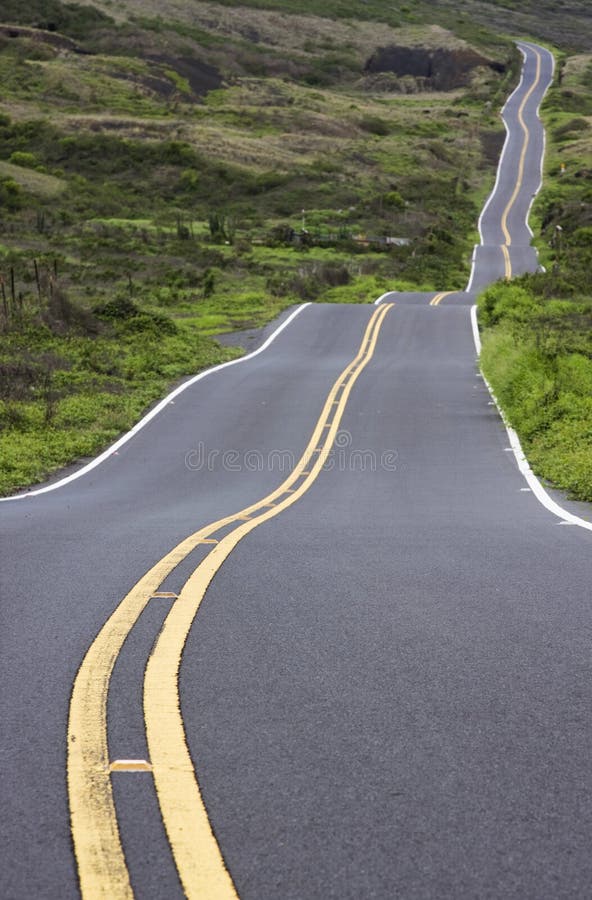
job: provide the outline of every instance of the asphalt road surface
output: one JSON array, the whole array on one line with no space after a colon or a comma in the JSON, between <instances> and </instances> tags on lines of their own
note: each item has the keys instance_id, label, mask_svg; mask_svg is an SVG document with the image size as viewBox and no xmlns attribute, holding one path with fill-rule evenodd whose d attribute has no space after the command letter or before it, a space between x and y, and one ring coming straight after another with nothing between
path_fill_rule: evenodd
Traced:
<instances>
[{"instance_id":1,"label":"asphalt road surface","mask_svg":"<svg viewBox=\"0 0 592 900\"><path fill-rule=\"evenodd\" d=\"M553 71L549 53L526 43L523 81L504 109L509 134L495 190L482 217L470 292L387 295L376 307L311 304L283 318L287 324L259 354L206 376L166 403L161 412L99 465L54 489L1 503L3 898L119 898L236 897L252 900L351 898L589 898L592 884L591 533L554 515L540 503L521 475L502 423L478 368L470 314L475 289L500 276L537 268L525 217L539 182L543 135L535 112Z\"/></svg>"}]
</instances>

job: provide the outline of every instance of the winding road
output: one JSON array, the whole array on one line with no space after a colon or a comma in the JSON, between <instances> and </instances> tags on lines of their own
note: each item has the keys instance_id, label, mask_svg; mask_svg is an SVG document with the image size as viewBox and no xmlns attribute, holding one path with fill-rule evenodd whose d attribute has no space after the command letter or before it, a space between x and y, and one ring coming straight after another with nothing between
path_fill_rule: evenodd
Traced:
<instances>
[{"instance_id":1,"label":"winding road","mask_svg":"<svg viewBox=\"0 0 592 900\"><path fill-rule=\"evenodd\" d=\"M473 306L476 292L490 281L538 267L526 218L541 177L544 134L536 112L553 73L551 54L523 42L524 76L503 111L508 134L494 190L483 212L468 291L386 295L373 306L304 305L269 328L257 352L192 380L98 461L23 497L1 502L3 898L167 898L306 900L333 898L588 898L592 882L591 547L590 508L554 505L518 458L478 367Z\"/></svg>"}]
</instances>

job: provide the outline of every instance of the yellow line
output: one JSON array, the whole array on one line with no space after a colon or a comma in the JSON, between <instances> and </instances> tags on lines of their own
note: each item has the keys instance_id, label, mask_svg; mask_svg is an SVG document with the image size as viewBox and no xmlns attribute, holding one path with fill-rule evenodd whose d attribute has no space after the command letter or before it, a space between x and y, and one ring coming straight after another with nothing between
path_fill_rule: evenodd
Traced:
<instances>
[{"instance_id":1,"label":"yellow line","mask_svg":"<svg viewBox=\"0 0 592 900\"><path fill-rule=\"evenodd\" d=\"M126 900L133 896L119 835L111 784L107 743L107 692L115 661L128 634L144 608L167 576L194 548L210 529L205 529L187 538L148 571L123 600L105 624L89 649L76 676L71 697L68 730L67 772L72 834L82 896L94 900Z\"/></svg>"},{"instance_id":2,"label":"yellow line","mask_svg":"<svg viewBox=\"0 0 592 900\"><path fill-rule=\"evenodd\" d=\"M505 277L508 281L512 276L512 269L509 248L507 245L501 245L502 252L504 257L505 273Z\"/></svg>"},{"instance_id":3,"label":"yellow line","mask_svg":"<svg viewBox=\"0 0 592 900\"><path fill-rule=\"evenodd\" d=\"M286 486L298 479L305 466L302 460L288 479L273 493L249 507L206 526L183 540L149 570L130 591L111 615L91 645L79 669L72 690L68 722L67 775L72 835L82 896L91 900L128 900L133 894L121 844L113 797L107 742L107 694L114 665L126 638L145 607L169 574L200 544L208 542L217 530L236 521L292 489Z\"/></svg>"},{"instance_id":4,"label":"yellow line","mask_svg":"<svg viewBox=\"0 0 592 900\"><path fill-rule=\"evenodd\" d=\"M237 896L210 825L188 749L180 706L178 675L184 645L207 588L225 560L243 537L296 502L312 485L321 471L331 450L353 385L373 355L379 331L391 304L379 308L371 320L358 357L341 375L331 390L308 446L292 475L301 474L307 459L320 440L325 421L331 412L335 395L354 366L356 370L344 390L329 430L310 473L298 488L274 507L239 526L223 538L191 575L181 591L179 599L167 617L146 668L144 687L144 710L147 740L162 817L184 891L188 899L201 898L216 900Z\"/></svg>"},{"instance_id":5,"label":"yellow line","mask_svg":"<svg viewBox=\"0 0 592 900\"><path fill-rule=\"evenodd\" d=\"M515 187L512 195L502 215L501 225L507 245L511 245L511 236L507 227L507 219L510 211L516 200L522 185L526 155L529 143L530 135L523 118L523 112L530 97L536 88L540 80L541 66L541 56L535 49L534 52L537 59L535 80L525 95L518 111L518 119L524 133L524 140L519 163L518 175Z\"/></svg>"},{"instance_id":6,"label":"yellow line","mask_svg":"<svg viewBox=\"0 0 592 900\"><path fill-rule=\"evenodd\" d=\"M145 760L138 759L136 760L127 759L120 759L112 762L109 767L111 772L152 772L152 765Z\"/></svg>"},{"instance_id":7,"label":"yellow line","mask_svg":"<svg viewBox=\"0 0 592 900\"><path fill-rule=\"evenodd\" d=\"M456 291L445 291L447 292L442 292L435 295L431 300L429 305L435 306L439 305L444 298L452 294L456 293Z\"/></svg>"}]
</instances>

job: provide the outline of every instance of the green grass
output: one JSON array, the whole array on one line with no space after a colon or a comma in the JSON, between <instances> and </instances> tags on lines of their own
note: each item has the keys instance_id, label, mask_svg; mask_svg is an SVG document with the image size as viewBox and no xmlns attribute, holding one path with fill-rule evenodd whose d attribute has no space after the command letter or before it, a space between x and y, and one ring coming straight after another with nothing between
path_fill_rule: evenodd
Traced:
<instances>
[{"instance_id":1,"label":"green grass","mask_svg":"<svg viewBox=\"0 0 592 900\"><path fill-rule=\"evenodd\" d=\"M129 425L176 380L237 352L217 346L215 334L263 325L293 302L370 302L389 288L444 289L466 285L474 228L482 198L493 182L495 163L480 137L500 130L495 108L510 90L517 69L508 42L478 28L472 30L480 50L510 64L507 74L482 72L469 88L451 93L380 93L363 73L364 62L376 47L391 42L458 48L459 36L421 21L428 8L414 3L396 13L374 0L363 6L333 2L324 10L312 2L293 7L275 4L286 16L244 5L237 8L146 2L78 6L38 0L24 8L11 0L2 15L25 24L53 25L93 54L76 54L57 32L42 39L0 37L0 195L4 208L0 273L4 278L8 315L0 298L0 363L9 375L0 397L0 490L6 492L38 480L59 465L97 451ZM187 60L207 64L227 80L205 96L192 94ZM408 238L409 246L387 248L354 240L363 236ZM286 244L288 230L300 232L304 223L308 234L301 244ZM15 300L10 297L10 269L15 279ZM256 30L258 43L244 37ZM10 373L15 360L23 370Z\"/></svg>"},{"instance_id":2,"label":"green grass","mask_svg":"<svg viewBox=\"0 0 592 900\"><path fill-rule=\"evenodd\" d=\"M552 300L536 294L532 277L510 285L501 284L487 290L479 299L479 319L484 328L481 365L508 420L518 433L528 458L535 472L579 500L592 501L592 299L568 300Z\"/></svg>"},{"instance_id":3,"label":"green grass","mask_svg":"<svg viewBox=\"0 0 592 900\"><path fill-rule=\"evenodd\" d=\"M31 374L19 391L18 378L12 375L14 395L0 399L0 493L8 493L43 479L50 471L77 458L94 454L134 424L147 406L161 397L173 382L200 369L235 357L240 352L233 348L222 348L193 323L178 322L176 333L167 336L156 330L126 331L120 327L113 333L88 338L71 333L67 344L39 325L31 327L19 335L13 334L1 344L0 371L19 355Z\"/></svg>"},{"instance_id":4,"label":"green grass","mask_svg":"<svg viewBox=\"0 0 592 900\"><path fill-rule=\"evenodd\" d=\"M0 161L0 177L6 177L16 182L33 195L45 198L50 198L55 197L61 193L66 189L66 183L63 179L4 161Z\"/></svg>"}]
</instances>

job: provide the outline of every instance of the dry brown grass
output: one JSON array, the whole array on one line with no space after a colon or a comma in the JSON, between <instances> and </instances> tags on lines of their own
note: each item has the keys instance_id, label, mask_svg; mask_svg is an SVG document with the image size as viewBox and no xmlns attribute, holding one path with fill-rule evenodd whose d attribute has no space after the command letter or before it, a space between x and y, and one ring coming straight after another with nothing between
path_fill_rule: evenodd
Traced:
<instances>
[{"instance_id":1,"label":"dry brown grass","mask_svg":"<svg viewBox=\"0 0 592 900\"><path fill-rule=\"evenodd\" d=\"M120 0L116 10L105 0L84 0L87 4L98 7L123 22L131 17L160 18L165 28L167 22L175 22L199 28L228 38L252 42L258 46L310 56L346 49L358 60L367 58L376 47L394 44L409 46L440 47L455 49L467 46L465 42L440 26L407 26L396 29L379 22L335 20L314 16L293 15L275 11L236 6L231 8L205 2L189 2L185 0Z\"/></svg>"},{"instance_id":2,"label":"dry brown grass","mask_svg":"<svg viewBox=\"0 0 592 900\"><path fill-rule=\"evenodd\" d=\"M574 134L573 139L560 145L560 153L562 161L568 166L568 172L571 166L581 167L583 161L587 161L587 169L590 170L590 161L592 161L592 116L578 115L575 118L587 121L588 129ZM578 94L584 94L588 89L582 86L582 80L592 64L592 54L580 54L568 58L563 69L562 87Z\"/></svg>"},{"instance_id":3,"label":"dry brown grass","mask_svg":"<svg viewBox=\"0 0 592 900\"><path fill-rule=\"evenodd\" d=\"M398 147L404 157L409 130L415 121L422 124L446 117L451 95L434 94L406 97L372 96L307 88L274 80L243 79L240 83L225 90L223 105L213 104L209 111L201 113L198 124L187 118L178 122L178 135L207 155L214 155L221 160L257 169L287 172L313 163L334 159L344 160L373 146L373 140L360 126L361 117L373 116L387 123L392 130L391 138L381 140L381 146ZM239 124L217 123L217 115L225 116L231 111L236 114ZM463 126L456 138L461 141L465 134ZM254 125L264 132L258 136L254 132ZM241 114L246 121L243 129L240 124Z\"/></svg>"},{"instance_id":4,"label":"dry brown grass","mask_svg":"<svg viewBox=\"0 0 592 900\"><path fill-rule=\"evenodd\" d=\"M578 87L581 79L585 72L592 64L592 54L578 54L568 58L563 69L563 85L571 87Z\"/></svg>"},{"instance_id":5,"label":"dry brown grass","mask_svg":"<svg viewBox=\"0 0 592 900\"><path fill-rule=\"evenodd\" d=\"M409 129L446 115L443 111L457 95L449 93L410 95L373 93L368 90L311 88L279 79L246 77L207 98L205 105L176 104L174 108L154 105L155 114L143 114L141 88L137 92L137 110L127 80L130 72L143 74L146 62L113 56L78 57L64 53L60 58L42 63L45 88L54 93L61 84L67 89L67 100L52 104L52 122L69 135L83 131L110 133L134 140L185 140L205 156L258 171L295 172L311 165L335 160L369 174L375 139L360 126L363 117L373 117L387 123L393 134L381 144L391 154L397 152L405 169ZM281 24L295 34L293 17L247 9L239 10L235 21L234 11L204 3L194 5L198 13L224 15L235 33L253 18L271 27ZM318 26L330 24L333 35L337 26L350 36L356 30L358 42L379 35L385 41L385 30L371 23L362 23L359 30L351 25L308 19L308 29L314 28L316 42L324 40ZM13 119L23 120L47 113L47 102L35 95L28 104L22 98L3 107ZM447 37L441 28L406 30L407 41L442 43ZM130 110L118 108L111 90L130 104ZM187 3L173 2L168 15L179 9L187 15ZM304 42L307 31L293 37L293 42ZM77 85L78 103L71 99ZM97 101L104 109L91 111ZM134 0L128 0L125 9L133 8Z\"/></svg>"},{"instance_id":6,"label":"dry brown grass","mask_svg":"<svg viewBox=\"0 0 592 900\"><path fill-rule=\"evenodd\" d=\"M58 113L52 121L67 133L75 133L80 131L107 132L115 133L122 138L157 140L169 139L177 139L182 122L169 118L160 120L153 118L143 118L136 116L117 116L105 114Z\"/></svg>"},{"instance_id":7,"label":"dry brown grass","mask_svg":"<svg viewBox=\"0 0 592 900\"><path fill-rule=\"evenodd\" d=\"M62 192L66 187L66 183L59 178L30 169L24 168L4 161L0 161L0 176L10 178L19 184L32 194L44 197L51 197L56 196Z\"/></svg>"}]
</instances>

